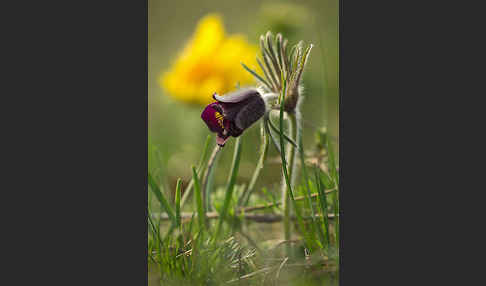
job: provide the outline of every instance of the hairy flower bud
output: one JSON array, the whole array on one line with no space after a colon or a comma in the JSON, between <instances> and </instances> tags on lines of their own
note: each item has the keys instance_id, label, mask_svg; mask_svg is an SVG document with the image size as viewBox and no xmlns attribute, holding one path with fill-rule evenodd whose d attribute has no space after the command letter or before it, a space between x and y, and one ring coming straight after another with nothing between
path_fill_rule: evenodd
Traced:
<instances>
[{"instance_id":1,"label":"hairy flower bud","mask_svg":"<svg viewBox=\"0 0 486 286\"><path fill-rule=\"evenodd\" d=\"M263 59L263 64L257 57L257 61L262 71L264 76L258 74L242 63L243 67L255 77L260 82L260 86L264 89L264 93L284 94L285 98L285 103L284 110L290 113L294 112L301 98L301 85L303 72L313 45L305 47L302 41L295 45L289 53L287 49L287 45L288 41L279 34L275 37L270 31L260 37L260 41L261 55Z\"/></svg>"}]
</instances>

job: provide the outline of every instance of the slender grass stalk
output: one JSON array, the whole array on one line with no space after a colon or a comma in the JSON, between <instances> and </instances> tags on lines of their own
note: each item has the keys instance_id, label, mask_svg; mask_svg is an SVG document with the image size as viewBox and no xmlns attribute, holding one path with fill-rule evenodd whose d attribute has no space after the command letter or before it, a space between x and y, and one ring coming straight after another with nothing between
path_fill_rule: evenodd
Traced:
<instances>
[{"instance_id":1,"label":"slender grass stalk","mask_svg":"<svg viewBox=\"0 0 486 286\"><path fill-rule=\"evenodd\" d=\"M324 246L326 241L324 235L315 218L315 213L313 205L311 199L311 192L310 188L309 179L306 168L304 155L304 151L302 136L298 136L300 153L301 166L304 179L306 183L306 185L305 183L306 189L305 196L308 204L311 211L312 226L314 231L312 232L317 232L319 240L322 249ZM297 133L303 134L302 133L302 126L297 125L297 129L301 131Z\"/></svg>"},{"instance_id":2,"label":"slender grass stalk","mask_svg":"<svg viewBox=\"0 0 486 286\"><path fill-rule=\"evenodd\" d=\"M275 148L279 154L281 153L280 146L278 142L273 136L273 135L270 130L269 126L270 116L270 112L266 112L264 116L264 125L266 133L267 133L271 140Z\"/></svg>"},{"instance_id":3,"label":"slender grass stalk","mask_svg":"<svg viewBox=\"0 0 486 286\"><path fill-rule=\"evenodd\" d=\"M262 121L261 126L261 134L262 142L260 150L260 155L258 163L253 174L249 185L243 192L240 198L238 206L247 206L250 196L254 189L255 185L260 173L263 168L264 163L266 159L269 147L269 140L268 135L265 131L265 123L266 122Z\"/></svg>"},{"instance_id":4,"label":"slender grass stalk","mask_svg":"<svg viewBox=\"0 0 486 286\"><path fill-rule=\"evenodd\" d=\"M335 230L335 234L336 248L337 252L336 259L339 260L339 216L338 218L339 210L339 175L338 175L334 157L334 152L330 141L328 137L327 139L328 163L328 168L330 171L331 178L334 182L335 187L337 191L333 194L334 214L336 217L335 226L334 224Z\"/></svg>"},{"instance_id":5,"label":"slender grass stalk","mask_svg":"<svg viewBox=\"0 0 486 286\"><path fill-rule=\"evenodd\" d=\"M155 250L161 251L161 244L162 240L160 236L160 228L158 228L156 227L154 222L153 222L151 213L149 210L148 220L151 227L152 237L153 241L155 245Z\"/></svg>"},{"instance_id":6,"label":"slender grass stalk","mask_svg":"<svg viewBox=\"0 0 486 286\"><path fill-rule=\"evenodd\" d=\"M241 148L242 144L241 137L238 137L236 140L234 153L232 165L228 182L226 190L225 198L223 206L221 210L220 216L216 230L216 231L213 237L214 242L218 241L224 221L226 217L232 197L235 183L238 172L241 155Z\"/></svg>"},{"instance_id":7,"label":"slender grass stalk","mask_svg":"<svg viewBox=\"0 0 486 286\"><path fill-rule=\"evenodd\" d=\"M298 147L296 143L293 139L288 136L283 132L284 139L286 140L295 147L297 148ZM273 131L280 135L280 130L275 127L271 120L271 119L269 116L268 123L269 125Z\"/></svg>"},{"instance_id":8,"label":"slender grass stalk","mask_svg":"<svg viewBox=\"0 0 486 286\"><path fill-rule=\"evenodd\" d=\"M329 226L328 217L328 210L326 194L324 187L325 185L321 176L320 175L320 171L316 165L315 169L315 173L316 187L319 194L319 199L323 220L325 233L325 237L327 242L327 249L329 252L330 246ZM334 218L337 219L337 217Z\"/></svg>"},{"instance_id":9,"label":"slender grass stalk","mask_svg":"<svg viewBox=\"0 0 486 286\"><path fill-rule=\"evenodd\" d=\"M205 211L203 207L201 191L200 187L199 178L198 178L195 166L192 166L192 171L194 182L194 186L196 202L196 206L198 217L199 224L201 229L205 229L207 228Z\"/></svg>"},{"instance_id":10,"label":"slender grass stalk","mask_svg":"<svg viewBox=\"0 0 486 286\"><path fill-rule=\"evenodd\" d=\"M162 276L163 270L163 265L162 260L163 262L164 258L162 255L162 251L163 241L160 234L160 219L158 224L157 227L151 218L150 211L149 209L149 217L148 217L150 225L151 225L152 229L153 236L152 236L154 244L155 244L155 250L158 260L159 260L158 267L161 274Z\"/></svg>"},{"instance_id":11,"label":"slender grass stalk","mask_svg":"<svg viewBox=\"0 0 486 286\"><path fill-rule=\"evenodd\" d=\"M157 184L150 173L148 173L148 182L150 187L152 191L156 196L160 203L162 207L170 218L173 224L175 225L176 221L174 213L167 200L159 188Z\"/></svg>"},{"instance_id":12,"label":"slender grass stalk","mask_svg":"<svg viewBox=\"0 0 486 286\"><path fill-rule=\"evenodd\" d=\"M321 179L324 185L324 188L331 189L331 188L335 189L336 185L332 179L328 174L324 172L320 172L321 176Z\"/></svg>"},{"instance_id":13,"label":"slender grass stalk","mask_svg":"<svg viewBox=\"0 0 486 286\"><path fill-rule=\"evenodd\" d=\"M208 135L206 139L202 154L201 155L198 166L198 173L200 176L203 172L205 167L205 163L210 141L212 136ZM194 181L192 177L186 189L181 201L181 208L182 208L190 195L191 192L193 187Z\"/></svg>"},{"instance_id":14,"label":"slender grass stalk","mask_svg":"<svg viewBox=\"0 0 486 286\"><path fill-rule=\"evenodd\" d=\"M328 151L328 167L332 178L335 182L337 188L339 183L339 178L335 162L333 149L331 143L329 139L329 137L327 137L326 143Z\"/></svg>"},{"instance_id":15,"label":"slender grass stalk","mask_svg":"<svg viewBox=\"0 0 486 286\"><path fill-rule=\"evenodd\" d=\"M270 88L270 85L266 82L268 81L266 81L254 71L246 66L244 63L241 63L241 64L245 70L246 70L250 73L262 83L267 87Z\"/></svg>"},{"instance_id":16,"label":"slender grass stalk","mask_svg":"<svg viewBox=\"0 0 486 286\"><path fill-rule=\"evenodd\" d=\"M336 219L335 222L335 231L336 247L338 252L337 254L337 258L339 261L339 227L340 223L339 210L339 197L338 199L339 192L335 192L334 195L334 210L335 210L334 214Z\"/></svg>"},{"instance_id":17,"label":"slender grass stalk","mask_svg":"<svg viewBox=\"0 0 486 286\"><path fill-rule=\"evenodd\" d=\"M176 224L177 226L181 226L181 212L180 208L181 194L182 180L179 178L178 178L176 186L175 201L175 210Z\"/></svg>"}]
</instances>

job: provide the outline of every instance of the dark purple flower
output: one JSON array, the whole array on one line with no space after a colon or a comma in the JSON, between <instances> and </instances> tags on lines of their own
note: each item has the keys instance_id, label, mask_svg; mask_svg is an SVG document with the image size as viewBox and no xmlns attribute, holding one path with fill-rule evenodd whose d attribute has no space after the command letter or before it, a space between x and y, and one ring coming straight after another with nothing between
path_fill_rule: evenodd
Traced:
<instances>
[{"instance_id":1,"label":"dark purple flower","mask_svg":"<svg viewBox=\"0 0 486 286\"><path fill-rule=\"evenodd\" d=\"M245 129L246 129L263 116L265 112L265 103L261 97L259 92L254 88L246 88L228 94L224 96L220 96L216 93L212 96L217 102L212 103L207 106L202 113L201 117L211 131L217 133L217 144L223 147L225 143L230 136L237 137L241 135Z\"/></svg>"}]
</instances>

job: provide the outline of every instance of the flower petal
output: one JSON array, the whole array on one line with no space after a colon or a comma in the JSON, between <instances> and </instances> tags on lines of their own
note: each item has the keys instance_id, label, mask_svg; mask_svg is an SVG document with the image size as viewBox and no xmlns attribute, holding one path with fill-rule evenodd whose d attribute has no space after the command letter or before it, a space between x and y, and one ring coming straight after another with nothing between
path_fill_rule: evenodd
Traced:
<instances>
[{"instance_id":1,"label":"flower petal","mask_svg":"<svg viewBox=\"0 0 486 286\"><path fill-rule=\"evenodd\" d=\"M238 112L234 121L237 128L244 130L251 126L255 122L263 116L265 112L265 103L261 97L257 96L248 100L245 105L242 106L239 112Z\"/></svg>"},{"instance_id":2,"label":"flower petal","mask_svg":"<svg viewBox=\"0 0 486 286\"><path fill-rule=\"evenodd\" d=\"M242 101L253 96L260 96L258 91L254 88L243 88L233 92L229 93L223 96L218 95L217 93L213 94L213 98L218 101L220 102L227 103L237 103Z\"/></svg>"},{"instance_id":3,"label":"flower petal","mask_svg":"<svg viewBox=\"0 0 486 286\"><path fill-rule=\"evenodd\" d=\"M218 109L217 107L218 103L210 103L204 110L201 115L201 117L208 127L212 132L222 133L224 131L223 124L223 117L220 112L218 112L219 107Z\"/></svg>"}]
</instances>

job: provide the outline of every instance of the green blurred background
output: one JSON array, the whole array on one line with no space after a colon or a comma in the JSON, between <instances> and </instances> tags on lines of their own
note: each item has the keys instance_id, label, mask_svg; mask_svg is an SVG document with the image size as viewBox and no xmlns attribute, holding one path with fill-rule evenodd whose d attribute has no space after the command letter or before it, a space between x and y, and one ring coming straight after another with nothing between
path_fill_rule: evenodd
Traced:
<instances>
[{"instance_id":1,"label":"green blurred background","mask_svg":"<svg viewBox=\"0 0 486 286\"><path fill-rule=\"evenodd\" d=\"M326 126L336 148L338 147L338 102L339 90L338 65L339 59L338 32L338 0L268 1L231 1L149 0L148 47L148 91L149 152L155 152L157 160L149 159L149 170L156 175L164 187L174 191L176 181L179 176L186 185L191 176L191 164L197 165L207 135L212 134L214 144L214 134L210 133L204 122L200 118L203 107L184 103L167 96L159 85L158 80L162 72L168 69L193 33L199 19L209 13L221 13L227 34L244 33L252 44L258 44L259 35L269 30L275 34L279 32L289 39L290 46L301 40L306 44L314 44L303 79L305 99L302 108L304 123L304 145L307 151L313 147L315 140L315 133L319 127ZM243 134L243 153L237 183L248 183L258 159L260 124L256 124ZM280 169L277 164L277 154L271 145L269 156L270 160L262 172L257 185L257 190L263 186L272 191L280 184ZM215 182L217 186L225 183L233 154L234 139L230 139L221 154L216 171Z\"/></svg>"}]
</instances>

